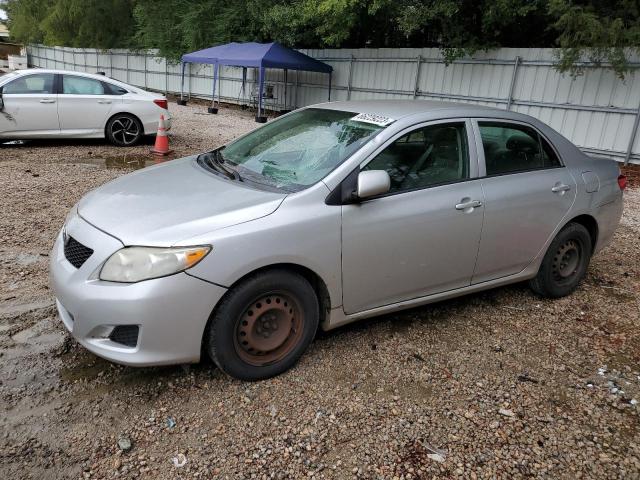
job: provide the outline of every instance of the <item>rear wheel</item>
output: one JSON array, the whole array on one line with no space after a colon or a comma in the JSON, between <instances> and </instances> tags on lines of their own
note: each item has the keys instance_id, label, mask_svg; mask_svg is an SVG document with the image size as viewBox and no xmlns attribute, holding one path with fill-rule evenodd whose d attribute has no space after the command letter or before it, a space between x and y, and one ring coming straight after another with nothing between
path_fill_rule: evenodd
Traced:
<instances>
[{"instance_id":1,"label":"rear wheel","mask_svg":"<svg viewBox=\"0 0 640 480\"><path fill-rule=\"evenodd\" d=\"M546 254L536 277L530 281L530 286L534 292L544 297L557 298L565 296L573 292L586 274L592 252L592 241L589 233L583 225L576 223L570 223L561 230L551 244Z\"/></svg>"},{"instance_id":2,"label":"rear wheel","mask_svg":"<svg viewBox=\"0 0 640 480\"><path fill-rule=\"evenodd\" d=\"M106 131L107 139L113 144L117 146L132 146L137 144L144 135L144 131L141 123L135 116L126 113L122 113L116 115L109 120L106 127Z\"/></svg>"},{"instance_id":3,"label":"rear wheel","mask_svg":"<svg viewBox=\"0 0 640 480\"><path fill-rule=\"evenodd\" d=\"M228 375L244 380L260 380L280 374L294 365L313 339L319 323L319 305L314 290L306 279L298 274L281 269L256 274L246 279L229 291L214 313L208 331L208 353L217 366Z\"/></svg>"}]
</instances>

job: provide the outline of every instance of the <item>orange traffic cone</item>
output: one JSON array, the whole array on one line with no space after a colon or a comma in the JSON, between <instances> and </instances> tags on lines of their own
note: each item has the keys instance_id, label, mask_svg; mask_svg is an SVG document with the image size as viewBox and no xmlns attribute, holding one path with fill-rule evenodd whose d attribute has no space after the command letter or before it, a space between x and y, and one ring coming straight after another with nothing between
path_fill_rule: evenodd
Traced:
<instances>
[{"instance_id":1,"label":"orange traffic cone","mask_svg":"<svg viewBox=\"0 0 640 480\"><path fill-rule=\"evenodd\" d=\"M167 133L165 126L165 122L164 115L161 115L160 118L157 133L154 147L151 151L154 155L165 156L173 152L173 151L169 149L169 143Z\"/></svg>"}]
</instances>

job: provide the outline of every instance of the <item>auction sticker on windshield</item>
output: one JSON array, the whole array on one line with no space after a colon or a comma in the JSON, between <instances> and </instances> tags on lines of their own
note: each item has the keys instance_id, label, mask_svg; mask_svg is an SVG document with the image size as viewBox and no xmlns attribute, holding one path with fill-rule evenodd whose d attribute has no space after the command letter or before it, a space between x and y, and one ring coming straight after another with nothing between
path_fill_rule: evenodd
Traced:
<instances>
[{"instance_id":1,"label":"auction sticker on windshield","mask_svg":"<svg viewBox=\"0 0 640 480\"><path fill-rule=\"evenodd\" d=\"M353 121L363 122L383 126L388 126L396 120L391 118L380 115L373 114L367 113L361 113L350 119Z\"/></svg>"}]
</instances>

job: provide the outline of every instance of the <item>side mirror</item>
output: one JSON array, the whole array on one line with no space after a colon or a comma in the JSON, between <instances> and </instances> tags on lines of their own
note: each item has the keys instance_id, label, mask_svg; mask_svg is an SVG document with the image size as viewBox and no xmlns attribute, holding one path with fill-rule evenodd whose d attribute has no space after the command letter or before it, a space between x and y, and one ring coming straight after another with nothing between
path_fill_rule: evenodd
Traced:
<instances>
[{"instance_id":1,"label":"side mirror","mask_svg":"<svg viewBox=\"0 0 640 480\"><path fill-rule=\"evenodd\" d=\"M360 172L358 176L356 194L359 199L364 199L389 192L390 188L390 178L387 172L383 170L366 170Z\"/></svg>"}]
</instances>

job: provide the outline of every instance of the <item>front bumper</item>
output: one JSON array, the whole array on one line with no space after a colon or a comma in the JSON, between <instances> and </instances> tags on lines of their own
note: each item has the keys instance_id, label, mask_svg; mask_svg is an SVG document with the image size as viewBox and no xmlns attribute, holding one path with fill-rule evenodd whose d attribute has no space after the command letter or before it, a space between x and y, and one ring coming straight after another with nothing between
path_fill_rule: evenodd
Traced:
<instances>
[{"instance_id":1,"label":"front bumper","mask_svg":"<svg viewBox=\"0 0 640 480\"><path fill-rule=\"evenodd\" d=\"M139 366L164 365L199 361L204 331L209 315L227 289L217 286L183 273L132 284L122 284L97 280L97 271L112 253L123 247L121 242L84 221L78 215L68 221L66 228L67 234L95 251L78 270L65 258L62 234L58 235L50 257L50 278L60 316L65 326L76 340L93 353L108 360L127 365ZM113 341L109 337L114 328L123 325L135 325L139 327L136 346L129 346Z\"/></svg>"}]
</instances>

